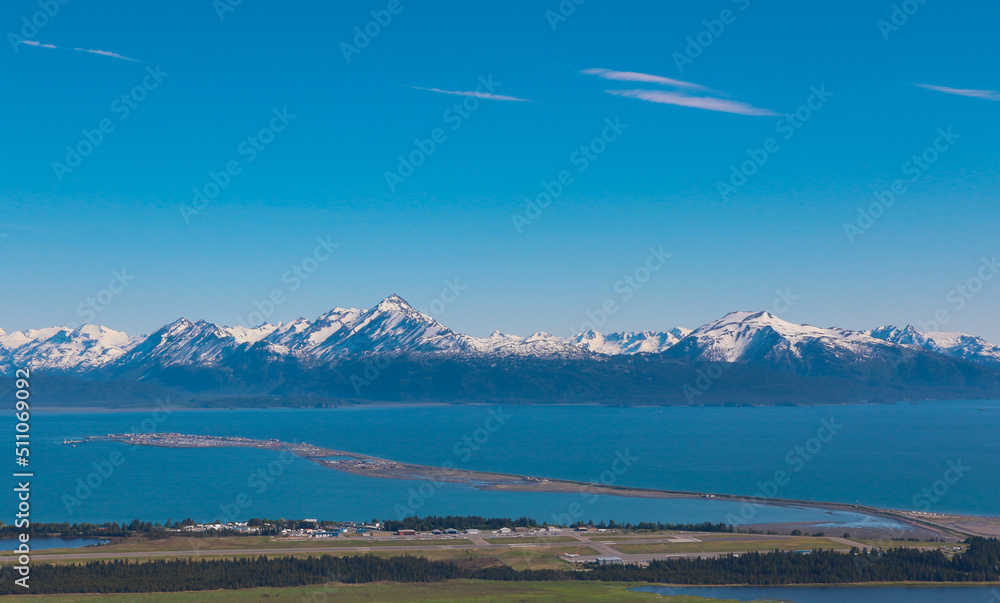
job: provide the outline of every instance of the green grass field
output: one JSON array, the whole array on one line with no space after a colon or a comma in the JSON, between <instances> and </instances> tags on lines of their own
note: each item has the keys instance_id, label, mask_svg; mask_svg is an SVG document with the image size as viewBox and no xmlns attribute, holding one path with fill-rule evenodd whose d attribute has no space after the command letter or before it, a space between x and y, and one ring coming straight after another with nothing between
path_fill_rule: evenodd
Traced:
<instances>
[{"instance_id":1,"label":"green grass field","mask_svg":"<svg viewBox=\"0 0 1000 603\"><path fill-rule=\"evenodd\" d=\"M517 570L534 569L568 569L572 566L558 557L562 552L580 555L597 555L597 551L585 545L568 544L557 546L508 549L504 550L488 549L439 550L429 551L416 551L412 553L405 553L385 551L375 551L368 553L344 553L348 555L370 554L382 557L390 557L402 554L410 554L435 561L456 561L482 559L488 561L499 561Z\"/></svg>"},{"instance_id":2,"label":"green grass field","mask_svg":"<svg viewBox=\"0 0 1000 603\"><path fill-rule=\"evenodd\" d=\"M707 539L701 542L661 543L644 543L634 542L607 545L623 553L630 554L719 552L742 551L802 550L825 549L845 549L845 545L825 538L811 537L790 537L784 538L763 537L759 538L717 538Z\"/></svg>"},{"instance_id":3,"label":"green grass field","mask_svg":"<svg viewBox=\"0 0 1000 603\"><path fill-rule=\"evenodd\" d=\"M720 600L689 596L665 597L650 593L629 592L633 584L585 582L545 582L523 583L459 580L440 583L339 585L288 588L283 589L265 588L247 590L125 595L41 595L0 597L0 601L29 600L44 603L95 603L99 602L122 603L242 603L253 601L264 603L326 603L387 602L400 603L469 601L482 603L508 601L535 602L604 602L657 601L661 603L724 603Z\"/></svg>"},{"instance_id":4,"label":"green grass field","mask_svg":"<svg viewBox=\"0 0 1000 603\"><path fill-rule=\"evenodd\" d=\"M562 545L501 549L458 549L416 550L412 552L371 550L366 552L352 551L321 553L331 555L362 555L371 554L383 557L390 557L402 555L413 555L436 561L452 561L474 559L484 559L488 561L498 561L518 570L531 569L566 569L571 566L557 556L563 553L569 553L581 555L595 555L599 552L583 544L566 543ZM127 558L131 562L142 562L167 558L187 558L186 550L179 550L175 556L139 557ZM231 559L258 556L248 552L247 554L199 555L197 559ZM43 561L44 563L63 564L73 564L86 563L90 559L78 559L67 555L64 559ZM306 550L290 549L274 556L286 556L301 557L317 554Z\"/></svg>"},{"instance_id":5,"label":"green grass field","mask_svg":"<svg viewBox=\"0 0 1000 603\"><path fill-rule=\"evenodd\" d=\"M507 544L530 543L551 543L574 542L580 542L575 538L567 536L542 536L540 537L512 537L494 538L486 539L486 542L493 544Z\"/></svg>"}]
</instances>

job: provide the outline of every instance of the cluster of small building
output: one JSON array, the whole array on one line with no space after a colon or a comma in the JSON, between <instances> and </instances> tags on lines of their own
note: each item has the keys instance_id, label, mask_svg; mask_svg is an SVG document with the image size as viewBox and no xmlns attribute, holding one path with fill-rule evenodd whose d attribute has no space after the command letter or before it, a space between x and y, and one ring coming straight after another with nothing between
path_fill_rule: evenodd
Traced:
<instances>
[{"instance_id":1,"label":"cluster of small building","mask_svg":"<svg viewBox=\"0 0 1000 603\"><path fill-rule=\"evenodd\" d=\"M388 532L382 529L382 524L378 522L371 524L359 522L321 522L315 519L306 519L301 522L302 527L295 529L287 529L281 530L281 536L293 538L328 538L355 535L363 536L387 534L394 534L394 532Z\"/></svg>"},{"instance_id":2,"label":"cluster of small building","mask_svg":"<svg viewBox=\"0 0 1000 603\"><path fill-rule=\"evenodd\" d=\"M411 529L386 530L382 523L340 522L323 522L313 519L306 519L300 522L301 527L297 529L286 529L281 531L281 535L290 538L309 538L358 537L440 537L455 536L463 534L470 535L482 534L483 530L471 529L459 530L455 528L435 529L428 531L419 531ZM505 527L488 532L495 535L540 534L548 534L561 532L561 528L551 526L534 528L520 527L511 528Z\"/></svg>"},{"instance_id":3,"label":"cluster of small building","mask_svg":"<svg viewBox=\"0 0 1000 603\"><path fill-rule=\"evenodd\" d=\"M150 445L191 448L210 447L224 447L228 446L245 447L261 443L280 444L277 440L260 441L242 437L227 437L190 435L175 433L129 433L113 434L109 433L104 436L87 436L84 441L111 440L140 445Z\"/></svg>"},{"instance_id":4,"label":"cluster of small building","mask_svg":"<svg viewBox=\"0 0 1000 603\"><path fill-rule=\"evenodd\" d=\"M374 469L397 469L405 465L399 462L369 457L344 457L336 459L317 459L321 464L331 468L344 470L351 469L369 470Z\"/></svg>"},{"instance_id":5,"label":"cluster of small building","mask_svg":"<svg viewBox=\"0 0 1000 603\"><path fill-rule=\"evenodd\" d=\"M245 522L228 522L226 523L194 524L184 526L180 528L168 528L164 531L171 532L189 532L228 531L251 534L260 532L261 527L257 526L250 526Z\"/></svg>"}]
</instances>

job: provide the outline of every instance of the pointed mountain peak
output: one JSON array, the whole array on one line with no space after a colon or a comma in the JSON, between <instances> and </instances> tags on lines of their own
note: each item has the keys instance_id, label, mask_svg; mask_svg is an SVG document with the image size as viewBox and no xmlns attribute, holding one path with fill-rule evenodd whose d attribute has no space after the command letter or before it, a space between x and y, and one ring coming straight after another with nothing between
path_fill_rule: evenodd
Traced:
<instances>
[{"instance_id":1,"label":"pointed mountain peak","mask_svg":"<svg viewBox=\"0 0 1000 603\"><path fill-rule=\"evenodd\" d=\"M415 308L400 296L396 294L392 294L379 303L376 307L369 311L369 314L382 313L403 314L409 316L418 318L425 322L437 322L431 317L421 312Z\"/></svg>"},{"instance_id":2,"label":"pointed mountain peak","mask_svg":"<svg viewBox=\"0 0 1000 603\"><path fill-rule=\"evenodd\" d=\"M379 303L377 307L387 309L399 308L406 309L414 309L407 301L397 294L394 293Z\"/></svg>"},{"instance_id":3,"label":"pointed mountain peak","mask_svg":"<svg viewBox=\"0 0 1000 603\"><path fill-rule=\"evenodd\" d=\"M162 327L155 332L158 333L175 333L189 330L194 327L194 323L183 317L182 317Z\"/></svg>"}]
</instances>

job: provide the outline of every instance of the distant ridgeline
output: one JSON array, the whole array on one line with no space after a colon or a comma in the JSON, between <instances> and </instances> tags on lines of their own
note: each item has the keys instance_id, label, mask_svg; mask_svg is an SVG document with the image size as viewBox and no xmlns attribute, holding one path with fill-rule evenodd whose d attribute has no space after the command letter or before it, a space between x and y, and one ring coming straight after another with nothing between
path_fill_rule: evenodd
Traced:
<instances>
[{"instance_id":1,"label":"distant ridgeline","mask_svg":"<svg viewBox=\"0 0 1000 603\"><path fill-rule=\"evenodd\" d=\"M762 405L1000 398L1000 347L975 336L953 333L922 333L911 327L854 331L789 323L766 312L734 312L694 330L676 328L669 331L601 334L591 330L563 337L540 332L526 338L498 333L478 338L451 330L394 295L369 310L337 308L313 321L302 319L287 324L229 327L180 319L147 336L133 337L100 326L59 327L0 334L0 375L11 376L16 368L31 367L36 404L134 407L155 405L157 399L169 399L177 405L207 407L323 406L375 402L445 402L654 404L673 405L731 404Z\"/></svg>"},{"instance_id":2,"label":"distant ridgeline","mask_svg":"<svg viewBox=\"0 0 1000 603\"><path fill-rule=\"evenodd\" d=\"M662 355L622 356L600 359L522 359L402 358L345 361L333 366L307 368L276 360L260 371L223 366L202 367L194 366L150 367L141 380L127 376L101 376L101 380L33 371L35 406L139 408L151 408L165 400L175 407L217 408L324 407L374 403L592 403L610 405L766 405L897 402L915 400L1000 399L1000 369L930 355L891 367L871 362L851 366L819 364L801 370L739 363L699 363L672 359ZM378 374L364 386L356 386L351 377ZM11 389L14 381L0 376L0 388ZM383 366L372 374L373 363Z\"/></svg>"},{"instance_id":3,"label":"distant ridgeline","mask_svg":"<svg viewBox=\"0 0 1000 603\"><path fill-rule=\"evenodd\" d=\"M386 558L372 555L353 556L267 557L208 560L100 561L82 564L32 565L32 594L79 593L128 593L305 586L332 583L411 582L436 582L460 578L505 581L599 581L663 583L693 585L747 584L752 585L841 584L872 582L951 582L974 583L1000 581L1000 540L975 538L969 540L969 550L950 559L939 550L927 551L899 548L876 552L853 549L849 554L819 550L806 554L790 552L752 553L706 559L674 559L651 561L647 568L633 565L588 566L588 571L550 570L517 570L500 563L484 566L490 560L474 559L453 562L435 561L406 555ZM12 565L0 568L3 579L0 595L15 594Z\"/></svg>"}]
</instances>

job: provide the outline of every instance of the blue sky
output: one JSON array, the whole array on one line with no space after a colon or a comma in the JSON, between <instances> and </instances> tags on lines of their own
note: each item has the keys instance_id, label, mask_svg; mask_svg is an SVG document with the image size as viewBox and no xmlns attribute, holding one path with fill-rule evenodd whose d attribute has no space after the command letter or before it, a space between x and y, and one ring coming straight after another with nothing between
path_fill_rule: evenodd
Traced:
<instances>
[{"instance_id":1,"label":"blue sky","mask_svg":"<svg viewBox=\"0 0 1000 603\"><path fill-rule=\"evenodd\" d=\"M594 317L602 331L695 327L734 309L769 309L792 321L857 329L948 318L941 330L963 330L1000 342L1000 282L981 262L1000 253L998 58L995 30L1000 5L983 1L909 3L894 15L893 2L796 3L792 1L571 3L545 2L423 3L419 1L279 4L245 1L224 12L209 0L164 3L68 2L50 17L38 17L39 3L17 0L4 6L1 91L6 115L0 223L0 326L9 330L88 321L139 334L182 316L238 325L262 306L270 323L318 315L333 307L368 307L394 291L460 332L567 333ZM870 223L858 215L899 179L906 184ZM86 132L98 143L76 166L66 147L87 151ZM645 275L650 247L671 256ZM538 212L527 206L547 189L559 193ZM411 174L398 158L412 156L420 163ZM729 179L750 158L745 182ZM615 311L604 318L597 311L610 300ZM457 280L459 295L441 293ZM195 189L215 198L200 204ZM110 283L123 268L126 284ZM316 239L338 245L329 253Z\"/></svg>"}]
</instances>

